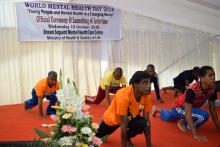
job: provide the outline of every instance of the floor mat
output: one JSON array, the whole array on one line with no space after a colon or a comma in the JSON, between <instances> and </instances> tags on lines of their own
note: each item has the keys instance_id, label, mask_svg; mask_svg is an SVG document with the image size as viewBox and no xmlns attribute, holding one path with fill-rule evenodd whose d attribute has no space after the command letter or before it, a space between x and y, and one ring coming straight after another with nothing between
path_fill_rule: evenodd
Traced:
<instances>
[{"instance_id":1,"label":"floor mat","mask_svg":"<svg viewBox=\"0 0 220 147\"><path fill-rule=\"evenodd\" d=\"M23 104L17 104L15 105L8 105L0 106L0 127L1 125L0 134L0 141L30 141L39 138L34 131L34 128L37 128L49 133L50 132L41 126L42 123L53 123L48 117L44 119L40 119L38 116L38 107L33 108L32 110L26 111L24 109ZM208 122L198 129L199 132L208 138L208 142L200 142L193 139L191 133L185 133L180 131L175 123L171 123L160 120L159 115L156 118L150 117L151 124L152 140L154 147L193 147L220 147L220 133L217 132L210 116ZM105 100L101 104L97 105L90 105L91 107L89 110L94 117L94 121L98 124L103 114L107 107ZM156 93L152 92L152 100L154 104L162 108L170 108L173 100L172 95L172 91L168 91L165 95L161 90L162 96L166 103L161 104L155 100L155 94ZM101 145L104 147L121 146L120 137L120 128L109 136L108 140ZM141 147L145 146L145 139L143 134L141 134L132 139L132 140L136 147ZM220 108L218 108L218 116L220 120ZM48 103L44 103L44 111L45 109ZM205 106L204 109L208 109Z\"/></svg>"}]
</instances>

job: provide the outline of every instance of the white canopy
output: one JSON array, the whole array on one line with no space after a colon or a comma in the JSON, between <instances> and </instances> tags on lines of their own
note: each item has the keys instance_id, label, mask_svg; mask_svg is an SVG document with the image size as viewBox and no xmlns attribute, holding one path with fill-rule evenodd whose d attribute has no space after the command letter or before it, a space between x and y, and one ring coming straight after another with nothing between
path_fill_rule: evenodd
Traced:
<instances>
[{"instance_id":1,"label":"white canopy","mask_svg":"<svg viewBox=\"0 0 220 147\"><path fill-rule=\"evenodd\" d=\"M158 20L176 25L202 31L202 32L206 32L210 33L214 35L220 35L220 0L58 0L61 1L77 3L107 5L122 9L123 10L134 12L139 14L153 18Z\"/></svg>"},{"instance_id":2,"label":"white canopy","mask_svg":"<svg viewBox=\"0 0 220 147\"><path fill-rule=\"evenodd\" d=\"M40 1L47 1L66 2L86 4L109 5L118 8L122 10L131 12L152 18L163 22L168 23L175 25L200 31L214 35L220 35L220 0L37 0ZM22 1L33 1L31 0L2 0L1 3L9 3L9 1L17 2ZM2 24L0 21L0 27ZM3 9L1 11L5 12ZM1 18L5 16L0 16Z\"/></svg>"}]
</instances>

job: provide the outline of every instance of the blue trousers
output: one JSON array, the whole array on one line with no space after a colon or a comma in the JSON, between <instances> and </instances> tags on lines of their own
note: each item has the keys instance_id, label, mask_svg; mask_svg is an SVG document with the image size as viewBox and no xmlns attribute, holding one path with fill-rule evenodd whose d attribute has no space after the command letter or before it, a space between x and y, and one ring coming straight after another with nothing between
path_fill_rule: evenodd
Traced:
<instances>
[{"instance_id":1,"label":"blue trousers","mask_svg":"<svg viewBox=\"0 0 220 147\"><path fill-rule=\"evenodd\" d=\"M46 110L46 114L49 115L56 114L56 110L50 107L55 105L57 101L56 92L55 92L50 95L45 96L47 100L50 100L48 106ZM38 95L37 97L34 87L32 90L32 98L26 101L25 100L25 105L30 109L37 105L38 103Z\"/></svg>"},{"instance_id":2,"label":"blue trousers","mask_svg":"<svg viewBox=\"0 0 220 147\"><path fill-rule=\"evenodd\" d=\"M160 113L160 118L165 121L173 121L181 119L185 119L185 126L189 128L187 124L187 122L185 118L185 111L184 107L180 107L176 108L172 108L171 110L168 110L162 109ZM198 128L199 127L207 121L209 117L209 113L206 111L199 108L193 107L192 109L192 113L191 113L193 121L193 123L194 127Z\"/></svg>"}]
</instances>

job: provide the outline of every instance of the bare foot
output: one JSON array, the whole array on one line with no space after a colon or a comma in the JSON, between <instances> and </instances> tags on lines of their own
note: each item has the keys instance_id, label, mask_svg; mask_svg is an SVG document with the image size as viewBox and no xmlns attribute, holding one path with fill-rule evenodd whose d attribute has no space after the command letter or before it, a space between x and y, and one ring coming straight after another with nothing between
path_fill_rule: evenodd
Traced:
<instances>
[{"instance_id":1,"label":"bare foot","mask_svg":"<svg viewBox=\"0 0 220 147\"><path fill-rule=\"evenodd\" d=\"M152 117L156 117L156 114L160 112L160 109L154 105L152 108Z\"/></svg>"},{"instance_id":2,"label":"bare foot","mask_svg":"<svg viewBox=\"0 0 220 147\"><path fill-rule=\"evenodd\" d=\"M179 120L179 123L178 121L177 125L180 130L184 132L188 132L189 130L184 124L184 120Z\"/></svg>"}]
</instances>

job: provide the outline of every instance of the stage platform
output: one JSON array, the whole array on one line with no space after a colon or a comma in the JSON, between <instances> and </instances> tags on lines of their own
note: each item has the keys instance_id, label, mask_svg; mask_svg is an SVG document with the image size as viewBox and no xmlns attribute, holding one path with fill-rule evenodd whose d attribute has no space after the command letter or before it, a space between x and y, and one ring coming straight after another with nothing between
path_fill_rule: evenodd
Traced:
<instances>
[{"instance_id":1,"label":"stage platform","mask_svg":"<svg viewBox=\"0 0 220 147\"><path fill-rule=\"evenodd\" d=\"M1 143L5 142L9 142L13 141L23 143L21 142L31 141L38 138L34 131L34 127L48 132L48 129L42 128L41 123L52 123L49 117L42 119L39 118L38 115L37 107L31 110L27 111L24 110L23 104L17 104L15 105L8 105L0 106L0 139L0 147L5 146ZM171 123L160 120L159 116L155 117L157 118L150 117L151 123L152 129L151 127L152 135L152 142L154 147L177 147L175 146L182 147L220 147L220 132L217 132L210 116L209 121L197 130L204 135L208 138L208 142L200 142L193 139L191 134L182 132L178 129L175 123ZM89 110L94 117L94 121L98 124L101 118L104 112L107 107L104 100L100 105L90 105L91 107ZM115 132L109 136L108 140L101 145L103 147L113 147L113 146L117 147L121 146L120 141L120 128ZM169 108L173 100L172 95L172 91L166 91L169 93L165 94L161 91L162 96L166 102L163 104L158 103L160 102L155 101L155 94L156 93L152 92L152 100L154 104L162 108ZM132 140L136 147L141 147L145 146L145 142L144 135L138 135ZM220 109L218 106L218 116L220 120ZM48 103L44 103L44 107L45 109ZM220 95L218 92L218 96L220 99ZM205 106L204 109L208 109Z\"/></svg>"}]
</instances>

